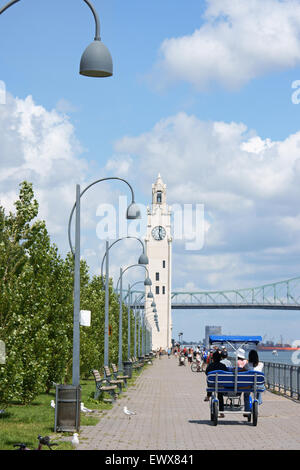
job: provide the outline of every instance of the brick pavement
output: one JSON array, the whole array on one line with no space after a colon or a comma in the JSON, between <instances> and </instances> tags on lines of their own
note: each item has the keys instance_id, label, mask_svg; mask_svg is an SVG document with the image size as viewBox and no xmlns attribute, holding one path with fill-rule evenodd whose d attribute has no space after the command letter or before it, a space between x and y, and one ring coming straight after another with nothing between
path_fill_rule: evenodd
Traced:
<instances>
[{"instance_id":1,"label":"brick pavement","mask_svg":"<svg viewBox=\"0 0 300 470\"><path fill-rule=\"evenodd\" d=\"M154 360L154 365L146 368L136 380L135 384L116 402L112 409L104 414L97 425L81 427L79 450L201 450L226 449L241 450L252 449L277 450L300 449L300 403L268 392L263 393L263 403L259 408L258 426L254 427L241 415L219 419L218 426L214 427L210 421L209 403L203 401L205 394L205 373L192 373L189 366L179 367L175 357ZM130 419L123 413L124 405L138 413Z\"/></svg>"}]
</instances>

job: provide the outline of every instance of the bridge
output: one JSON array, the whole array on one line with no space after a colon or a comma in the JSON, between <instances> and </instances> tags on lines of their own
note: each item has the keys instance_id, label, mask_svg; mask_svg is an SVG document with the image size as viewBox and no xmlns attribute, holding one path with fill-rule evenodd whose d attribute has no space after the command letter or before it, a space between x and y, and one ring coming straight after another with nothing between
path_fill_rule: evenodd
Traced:
<instances>
[{"instance_id":1,"label":"bridge","mask_svg":"<svg viewBox=\"0 0 300 470\"><path fill-rule=\"evenodd\" d=\"M197 291L193 292L187 291L172 291L171 296L171 305L172 309L266 309L289 310L300 310L300 277L296 277L290 279L276 282L256 287L248 288L226 290L208 291ZM143 308L145 294L141 291L132 291L133 297L138 295L136 304ZM124 301L127 296L124 290Z\"/></svg>"}]
</instances>

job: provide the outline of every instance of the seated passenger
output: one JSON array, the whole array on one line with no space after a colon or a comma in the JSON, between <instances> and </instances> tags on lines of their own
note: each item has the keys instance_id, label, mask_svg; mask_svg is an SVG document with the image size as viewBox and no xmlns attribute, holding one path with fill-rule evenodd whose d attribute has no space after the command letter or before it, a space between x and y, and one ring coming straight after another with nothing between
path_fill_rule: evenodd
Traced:
<instances>
[{"instance_id":1,"label":"seated passenger","mask_svg":"<svg viewBox=\"0 0 300 470\"><path fill-rule=\"evenodd\" d=\"M236 352L237 360L237 364L239 369L244 369L246 365L248 363L247 359L246 361L245 350L241 348L239 348Z\"/></svg>"},{"instance_id":2,"label":"seated passenger","mask_svg":"<svg viewBox=\"0 0 300 470\"><path fill-rule=\"evenodd\" d=\"M259 362L259 359L258 354L256 350L250 350L248 358L249 358L248 362L245 366L244 370L249 371L253 370L256 371L262 372L264 366L263 362ZM244 397L245 411L250 411L250 394L248 393L244 393ZM259 404L262 404L262 392L257 392L257 396L256 397L258 401Z\"/></svg>"},{"instance_id":3,"label":"seated passenger","mask_svg":"<svg viewBox=\"0 0 300 470\"><path fill-rule=\"evenodd\" d=\"M228 358L228 353L226 349L224 347L221 351L221 360L220 362L226 366L228 368L232 368L232 364L230 360Z\"/></svg>"},{"instance_id":4,"label":"seated passenger","mask_svg":"<svg viewBox=\"0 0 300 470\"><path fill-rule=\"evenodd\" d=\"M222 357L221 356L221 352L217 349L213 354L212 358L212 362L209 363L205 371L206 375L210 372L218 370L228 371L228 370L227 366L223 363L221 361ZM218 393L219 407L220 413L220 417L224 417L223 410L224 412L224 404L223 393ZM213 394L211 392L207 392L207 394L204 400L204 401L208 401L210 396Z\"/></svg>"}]
</instances>

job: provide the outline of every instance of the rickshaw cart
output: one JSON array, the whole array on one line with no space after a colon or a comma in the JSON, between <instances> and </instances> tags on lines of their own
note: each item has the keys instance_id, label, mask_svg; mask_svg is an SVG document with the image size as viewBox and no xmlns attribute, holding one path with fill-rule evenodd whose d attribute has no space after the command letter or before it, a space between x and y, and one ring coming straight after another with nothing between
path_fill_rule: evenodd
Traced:
<instances>
[{"instance_id":1,"label":"rickshaw cart","mask_svg":"<svg viewBox=\"0 0 300 470\"><path fill-rule=\"evenodd\" d=\"M255 427L257 425L258 417L258 406L257 393L265 391L264 384L264 373L256 371L239 371L236 351L243 346L250 344L256 345L262 340L261 336L221 336L211 335L208 342L212 345L229 345L235 353L235 366L227 370L229 371L217 370L207 373L207 392L211 392L210 407L211 420L214 425L218 425L219 407L218 393L223 394L224 404L224 414L237 415L241 414L247 417L248 422L252 422ZM250 411L245 411L244 406L241 401L242 393L249 393L250 407Z\"/></svg>"}]
</instances>

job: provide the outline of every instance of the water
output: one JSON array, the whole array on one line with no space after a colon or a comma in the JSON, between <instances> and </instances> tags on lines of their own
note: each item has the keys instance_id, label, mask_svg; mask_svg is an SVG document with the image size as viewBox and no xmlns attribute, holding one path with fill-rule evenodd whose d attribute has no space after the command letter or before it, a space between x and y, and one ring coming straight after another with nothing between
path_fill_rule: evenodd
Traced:
<instances>
[{"instance_id":1,"label":"water","mask_svg":"<svg viewBox=\"0 0 300 470\"><path fill-rule=\"evenodd\" d=\"M296 351L286 350L277 350L277 355L273 355L271 350L260 350L259 352L258 350L259 359L263 362L269 362L286 364L293 365L300 365L300 350Z\"/></svg>"}]
</instances>

